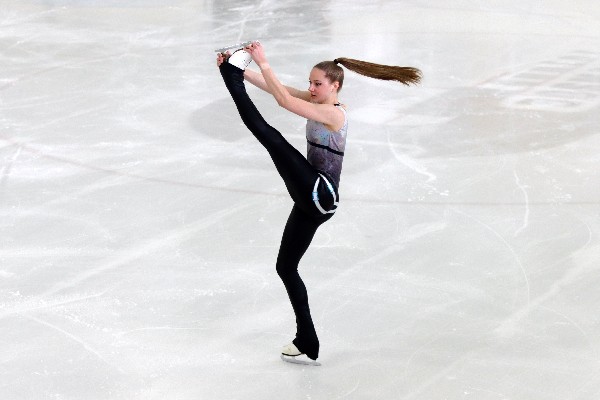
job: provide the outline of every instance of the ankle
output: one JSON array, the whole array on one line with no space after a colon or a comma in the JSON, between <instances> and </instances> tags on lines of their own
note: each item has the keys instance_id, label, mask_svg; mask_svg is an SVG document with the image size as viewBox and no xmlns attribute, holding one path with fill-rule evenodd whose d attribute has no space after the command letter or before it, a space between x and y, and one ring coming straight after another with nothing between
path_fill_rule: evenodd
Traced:
<instances>
[{"instance_id":1,"label":"ankle","mask_svg":"<svg viewBox=\"0 0 600 400\"><path fill-rule=\"evenodd\" d=\"M226 82L234 82L243 83L245 79L244 76L244 71L228 63L224 62L219 68L220 72L222 76Z\"/></svg>"}]
</instances>

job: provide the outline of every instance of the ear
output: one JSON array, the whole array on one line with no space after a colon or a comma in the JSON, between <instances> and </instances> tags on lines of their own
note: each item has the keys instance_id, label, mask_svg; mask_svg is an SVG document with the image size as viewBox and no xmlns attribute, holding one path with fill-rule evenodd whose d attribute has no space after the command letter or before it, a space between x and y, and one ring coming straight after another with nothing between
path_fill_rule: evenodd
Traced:
<instances>
[{"instance_id":1,"label":"ear","mask_svg":"<svg viewBox=\"0 0 600 400\"><path fill-rule=\"evenodd\" d=\"M335 90L338 91L339 89L340 84L339 83L338 81L334 81L336 82L332 82L334 83L332 84Z\"/></svg>"}]
</instances>

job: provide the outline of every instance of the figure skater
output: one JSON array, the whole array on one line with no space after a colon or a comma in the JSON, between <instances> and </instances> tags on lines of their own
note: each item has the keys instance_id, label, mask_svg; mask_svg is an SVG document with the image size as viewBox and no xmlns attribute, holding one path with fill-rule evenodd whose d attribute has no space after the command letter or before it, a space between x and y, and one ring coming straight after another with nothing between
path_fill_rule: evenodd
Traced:
<instances>
[{"instance_id":1,"label":"figure skater","mask_svg":"<svg viewBox=\"0 0 600 400\"><path fill-rule=\"evenodd\" d=\"M298 265L309 246L319 226L331 218L338 207L340 178L346 143L348 120L345 107L337 100L344 81L344 71L340 65L360 74L373 78L398 81L406 85L420 82L421 73L417 68L389 66L345 58L322 62L314 66L310 73L308 90L300 90L282 85L268 62L263 45L258 42L251 42L231 53L221 48L217 57L217 65L245 125L268 152L294 203L283 232L276 264L276 270L285 287L296 318L296 335L292 342L282 348L282 358L287 361L298 362L295 357L305 354L315 364L319 354L319 342L311 316L306 288L298 272ZM265 121L246 92L244 80L273 95L280 107L306 119L307 158L286 141L283 135ZM252 60L258 65L260 72L245 69Z\"/></svg>"}]
</instances>

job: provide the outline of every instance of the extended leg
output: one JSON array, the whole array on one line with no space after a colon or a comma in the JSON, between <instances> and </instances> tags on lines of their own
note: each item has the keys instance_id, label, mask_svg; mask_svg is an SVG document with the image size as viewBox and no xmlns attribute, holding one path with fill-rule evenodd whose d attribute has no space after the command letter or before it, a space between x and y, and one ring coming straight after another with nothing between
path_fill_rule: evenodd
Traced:
<instances>
[{"instance_id":1,"label":"extended leg","mask_svg":"<svg viewBox=\"0 0 600 400\"><path fill-rule=\"evenodd\" d=\"M308 214L318 216L319 213L312 202L311 197L312 188L318 176L316 172L303 155L284 138L281 133L267 123L261 115L246 92L243 75L243 71L225 62L221 65L220 70L226 85L235 103L243 122L252 133L267 150L285 184L292 199Z\"/></svg>"}]
</instances>

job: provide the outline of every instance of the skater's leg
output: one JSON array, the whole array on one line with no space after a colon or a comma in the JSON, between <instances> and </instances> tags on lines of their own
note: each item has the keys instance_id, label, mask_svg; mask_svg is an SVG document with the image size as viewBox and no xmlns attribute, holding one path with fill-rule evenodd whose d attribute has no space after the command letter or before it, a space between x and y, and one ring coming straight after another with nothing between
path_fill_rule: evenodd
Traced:
<instances>
[{"instance_id":1,"label":"skater's leg","mask_svg":"<svg viewBox=\"0 0 600 400\"><path fill-rule=\"evenodd\" d=\"M268 152L272 159L278 172L283 179L290 195L294 201L307 213L315 216L320 214L312 202L311 193L318 174L308 162L305 157L284 138L281 133L267 123L255 106L246 91L244 82L243 71L225 62L221 65L220 70L226 85L235 103L243 122Z\"/></svg>"},{"instance_id":2,"label":"skater's leg","mask_svg":"<svg viewBox=\"0 0 600 400\"><path fill-rule=\"evenodd\" d=\"M268 151L275 148L283 147L286 141L281 134L267 123L253 103L246 91L244 80L244 71L226 62L224 62L219 68L225 84L231 95L235 103L239 113L245 125Z\"/></svg>"},{"instance_id":3,"label":"skater's leg","mask_svg":"<svg viewBox=\"0 0 600 400\"><path fill-rule=\"evenodd\" d=\"M298 207L294 206L285 227L276 265L277 272L284 284L296 316L297 330L296 337L293 342L299 350L313 360L318 357L319 343L310 312L306 288L298 272L298 267L300 260L308 248L314 236L317 229L322 222L314 219L304 213Z\"/></svg>"}]
</instances>

